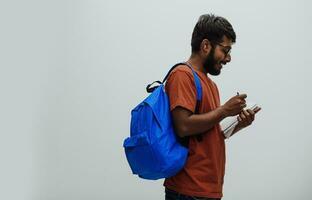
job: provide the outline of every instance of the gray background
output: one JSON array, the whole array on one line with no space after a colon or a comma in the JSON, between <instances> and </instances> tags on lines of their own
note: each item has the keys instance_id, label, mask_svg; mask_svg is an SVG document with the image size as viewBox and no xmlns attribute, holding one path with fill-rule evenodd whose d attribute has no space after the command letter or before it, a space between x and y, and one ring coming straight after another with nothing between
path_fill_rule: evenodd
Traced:
<instances>
[{"instance_id":1,"label":"gray background","mask_svg":"<svg viewBox=\"0 0 312 200\"><path fill-rule=\"evenodd\" d=\"M306 0L296 1L139 1L95 1L33 1L11 1L1 2L0 11L0 65L1 69L0 76L0 135L0 199L20 200L139 199L164 200L162 181L147 181L139 179L131 174L123 152L122 142L129 134L130 110L146 96L144 88L151 81L161 79L173 63L186 60L190 54L190 39L193 28L200 14L213 13L226 17L232 24L237 34L237 41L232 50L232 63L225 66L220 76L212 78L219 86L223 103L238 91L248 93L248 100L259 103L263 108L253 125L227 141L227 163L223 200L237 199L244 200L281 199L285 200L298 199L306 200L311 198L312 173L311 144L312 135L308 125L311 120L311 78L311 18L311 2Z\"/></svg>"}]
</instances>

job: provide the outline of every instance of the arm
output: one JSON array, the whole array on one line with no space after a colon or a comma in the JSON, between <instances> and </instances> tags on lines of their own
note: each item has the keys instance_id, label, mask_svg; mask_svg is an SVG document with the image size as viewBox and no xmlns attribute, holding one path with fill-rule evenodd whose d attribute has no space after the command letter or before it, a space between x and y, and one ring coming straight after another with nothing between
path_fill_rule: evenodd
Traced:
<instances>
[{"instance_id":1,"label":"arm","mask_svg":"<svg viewBox=\"0 0 312 200\"><path fill-rule=\"evenodd\" d=\"M245 94L237 95L233 97L229 100L222 106L211 111L207 113L198 114L194 114L193 110L196 104L196 90L193 79L193 75L191 71L188 67L181 67L171 72L171 73L167 80L166 85L166 91L169 97L170 103L170 108L172 115L173 123L175 130L176 134L182 137L199 134L205 132L213 127L217 124L223 119L228 116L233 116L239 114L246 105L245 97L246 99L247 95Z\"/></svg>"},{"instance_id":2,"label":"arm","mask_svg":"<svg viewBox=\"0 0 312 200\"><path fill-rule=\"evenodd\" d=\"M176 133L181 137L189 136L199 134L206 131L210 129L217 124L226 117L226 115L222 107L220 107L210 112L202 114L194 114L190 111L180 106L175 108L172 112L172 116L175 129Z\"/></svg>"},{"instance_id":3,"label":"arm","mask_svg":"<svg viewBox=\"0 0 312 200\"><path fill-rule=\"evenodd\" d=\"M247 96L244 94L238 95L233 97L229 100L223 105L207 113L199 114L194 114L190 111L180 106L177 107L172 110L172 116L175 129L176 133L181 137L189 136L199 134L207 131L212 128L222 120L226 117L236 115L240 113L246 105L244 100Z\"/></svg>"}]
</instances>

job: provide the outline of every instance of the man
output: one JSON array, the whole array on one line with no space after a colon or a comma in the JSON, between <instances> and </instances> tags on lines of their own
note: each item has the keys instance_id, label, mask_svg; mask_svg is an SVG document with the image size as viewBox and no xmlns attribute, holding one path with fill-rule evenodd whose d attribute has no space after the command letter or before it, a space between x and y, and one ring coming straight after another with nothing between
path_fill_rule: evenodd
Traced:
<instances>
[{"instance_id":1,"label":"man","mask_svg":"<svg viewBox=\"0 0 312 200\"><path fill-rule=\"evenodd\" d=\"M231 25L225 18L207 14L200 17L193 31L191 44L192 48L192 54L187 62L195 71L198 75L200 79L202 87L202 100L199 109L199 114L195 114L196 100L196 91L192 71L187 65L182 65L175 68L171 73L166 84L166 91L169 97L170 103L170 108L176 134L182 138L188 137L189 141L188 145L189 153L187 161L183 169L176 175L165 180L164 185L166 189L166 200L207 199L221 199L223 195L222 191L225 169L225 138L220 128L219 122L228 117L237 115L239 122L234 131L234 133L248 126L254 121L255 115L261 108L259 107L253 110L248 109L244 110L246 106L246 94L235 95L223 105L220 105L220 99L217 86L210 78L207 74L216 76L220 74L222 67L231 61L230 51L232 46L236 39L236 35ZM201 139L197 137L200 133Z\"/></svg>"}]
</instances>

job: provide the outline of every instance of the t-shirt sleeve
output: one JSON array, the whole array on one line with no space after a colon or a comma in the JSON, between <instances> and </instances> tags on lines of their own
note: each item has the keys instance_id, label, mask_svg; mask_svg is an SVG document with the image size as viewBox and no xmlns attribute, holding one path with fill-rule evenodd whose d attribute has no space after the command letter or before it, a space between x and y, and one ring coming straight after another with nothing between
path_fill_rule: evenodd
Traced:
<instances>
[{"instance_id":1,"label":"t-shirt sleeve","mask_svg":"<svg viewBox=\"0 0 312 200\"><path fill-rule=\"evenodd\" d=\"M192 74L187 71L181 70L177 70L172 72L169 76L165 87L167 95L168 93L170 104L170 112L174 109L179 106L184 108L194 113L196 104L196 93L195 84L193 78L193 74Z\"/></svg>"},{"instance_id":2,"label":"t-shirt sleeve","mask_svg":"<svg viewBox=\"0 0 312 200\"><path fill-rule=\"evenodd\" d=\"M213 82L214 87L215 89L215 93L217 96L218 102L217 100L217 105L219 108L220 104L220 97L219 90L216 84L216 83Z\"/></svg>"}]
</instances>

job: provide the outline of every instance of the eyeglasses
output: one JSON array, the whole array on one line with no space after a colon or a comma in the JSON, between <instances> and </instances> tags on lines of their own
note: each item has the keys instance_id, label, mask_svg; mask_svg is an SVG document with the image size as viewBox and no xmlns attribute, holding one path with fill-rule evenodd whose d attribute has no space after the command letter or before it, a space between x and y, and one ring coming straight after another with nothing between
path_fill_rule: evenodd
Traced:
<instances>
[{"instance_id":1,"label":"eyeglasses","mask_svg":"<svg viewBox=\"0 0 312 200\"><path fill-rule=\"evenodd\" d=\"M222 48L223 53L224 51L225 57L229 55L230 55L231 51L231 47L229 46L225 46L219 43L215 43L215 44L220 46L224 48Z\"/></svg>"}]
</instances>

